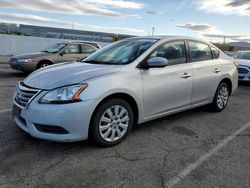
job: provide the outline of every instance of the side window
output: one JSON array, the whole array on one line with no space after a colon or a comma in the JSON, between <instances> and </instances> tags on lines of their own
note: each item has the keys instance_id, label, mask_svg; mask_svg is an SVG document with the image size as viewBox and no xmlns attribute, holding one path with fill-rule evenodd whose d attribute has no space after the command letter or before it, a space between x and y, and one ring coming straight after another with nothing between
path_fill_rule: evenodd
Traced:
<instances>
[{"instance_id":1,"label":"side window","mask_svg":"<svg viewBox=\"0 0 250 188\"><path fill-rule=\"evenodd\" d=\"M203 61L207 60L211 60L212 58L212 54L210 49L208 45L202 43L196 42L188 42L189 46L189 56L191 60L191 62Z\"/></svg>"},{"instance_id":2,"label":"side window","mask_svg":"<svg viewBox=\"0 0 250 188\"><path fill-rule=\"evenodd\" d=\"M96 49L89 45L86 45L82 44L81 47L82 53L92 53L96 51Z\"/></svg>"},{"instance_id":3,"label":"side window","mask_svg":"<svg viewBox=\"0 0 250 188\"><path fill-rule=\"evenodd\" d=\"M186 58L185 45L184 41L179 41L177 42L170 42L163 45L157 48L150 56L150 58L153 57L162 57L167 59L169 65L174 65L186 63Z\"/></svg>"},{"instance_id":4,"label":"side window","mask_svg":"<svg viewBox=\"0 0 250 188\"><path fill-rule=\"evenodd\" d=\"M65 54L80 54L80 52L79 45L77 44L71 44L67 46L65 50Z\"/></svg>"},{"instance_id":5,"label":"side window","mask_svg":"<svg viewBox=\"0 0 250 188\"><path fill-rule=\"evenodd\" d=\"M213 59L218 59L220 55L220 51L213 46L211 46L211 50L213 55Z\"/></svg>"}]
</instances>

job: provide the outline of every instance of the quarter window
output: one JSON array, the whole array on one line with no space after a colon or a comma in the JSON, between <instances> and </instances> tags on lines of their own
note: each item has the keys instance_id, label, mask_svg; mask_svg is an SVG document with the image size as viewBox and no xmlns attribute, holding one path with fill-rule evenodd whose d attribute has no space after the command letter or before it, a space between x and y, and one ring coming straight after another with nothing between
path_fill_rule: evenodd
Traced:
<instances>
[{"instance_id":1,"label":"quarter window","mask_svg":"<svg viewBox=\"0 0 250 188\"><path fill-rule=\"evenodd\" d=\"M156 49L150 56L150 58L153 57L162 57L167 59L168 61L168 65L174 65L186 63L186 58L185 45L184 41L180 41L176 42L170 42L163 45Z\"/></svg>"},{"instance_id":2,"label":"quarter window","mask_svg":"<svg viewBox=\"0 0 250 188\"><path fill-rule=\"evenodd\" d=\"M191 60L191 62L203 61L207 60L211 60L212 58L212 54L210 49L208 45L202 43L196 42L188 42L189 44L189 56Z\"/></svg>"}]
</instances>

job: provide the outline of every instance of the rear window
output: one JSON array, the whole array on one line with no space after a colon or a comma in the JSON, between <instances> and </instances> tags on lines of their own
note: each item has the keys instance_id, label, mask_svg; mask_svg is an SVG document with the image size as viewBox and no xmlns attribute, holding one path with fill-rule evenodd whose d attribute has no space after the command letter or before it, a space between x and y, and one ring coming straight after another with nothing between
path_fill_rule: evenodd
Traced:
<instances>
[{"instance_id":1,"label":"rear window","mask_svg":"<svg viewBox=\"0 0 250 188\"><path fill-rule=\"evenodd\" d=\"M237 59L250 60L250 52L241 52L237 53L236 57Z\"/></svg>"}]
</instances>

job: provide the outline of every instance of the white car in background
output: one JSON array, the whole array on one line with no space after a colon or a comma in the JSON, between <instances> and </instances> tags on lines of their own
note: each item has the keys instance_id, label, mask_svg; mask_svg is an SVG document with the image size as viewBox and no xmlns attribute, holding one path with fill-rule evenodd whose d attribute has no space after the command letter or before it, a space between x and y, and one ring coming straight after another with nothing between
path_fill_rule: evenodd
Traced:
<instances>
[{"instance_id":1,"label":"white car in background","mask_svg":"<svg viewBox=\"0 0 250 188\"><path fill-rule=\"evenodd\" d=\"M240 51L235 54L235 59L236 63L238 66L239 80L242 81L250 81L250 51Z\"/></svg>"}]
</instances>

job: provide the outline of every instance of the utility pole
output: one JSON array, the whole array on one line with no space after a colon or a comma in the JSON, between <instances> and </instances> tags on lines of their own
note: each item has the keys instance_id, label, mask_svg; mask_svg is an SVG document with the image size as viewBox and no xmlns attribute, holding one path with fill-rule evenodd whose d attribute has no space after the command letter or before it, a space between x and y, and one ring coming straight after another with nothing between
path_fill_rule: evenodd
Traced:
<instances>
[{"instance_id":1,"label":"utility pole","mask_svg":"<svg viewBox=\"0 0 250 188\"><path fill-rule=\"evenodd\" d=\"M152 36L154 36L155 28L156 27L152 27Z\"/></svg>"}]
</instances>

